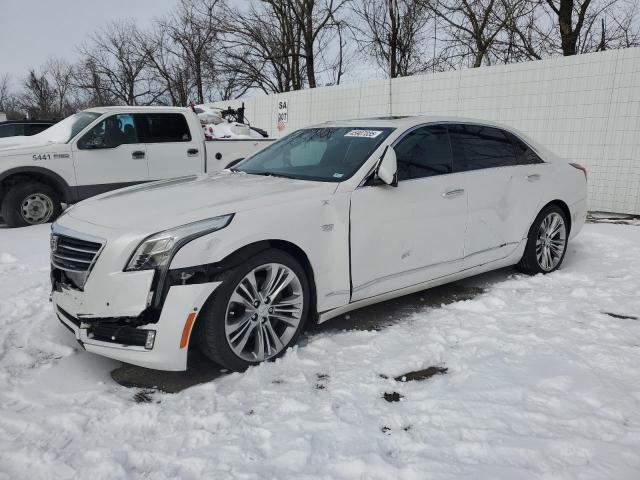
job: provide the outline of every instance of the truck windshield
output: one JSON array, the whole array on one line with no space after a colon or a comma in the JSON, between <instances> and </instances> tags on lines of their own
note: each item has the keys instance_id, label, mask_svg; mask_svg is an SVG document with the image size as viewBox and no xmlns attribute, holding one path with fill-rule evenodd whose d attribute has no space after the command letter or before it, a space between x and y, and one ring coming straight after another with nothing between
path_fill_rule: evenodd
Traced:
<instances>
[{"instance_id":1,"label":"truck windshield","mask_svg":"<svg viewBox=\"0 0 640 480\"><path fill-rule=\"evenodd\" d=\"M231 170L257 175L272 175L300 179L330 182L338 182L346 180L354 174L393 130L393 128L367 127L322 127L298 130L241 162Z\"/></svg>"},{"instance_id":2,"label":"truck windshield","mask_svg":"<svg viewBox=\"0 0 640 480\"><path fill-rule=\"evenodd\" d=\"M51 143L66 143L74 137L81 131L96 119L102 115L96 112L84 111L75 114L66 118L40 133L32 137L32 138Z\"/></svg>"}]
</instances>

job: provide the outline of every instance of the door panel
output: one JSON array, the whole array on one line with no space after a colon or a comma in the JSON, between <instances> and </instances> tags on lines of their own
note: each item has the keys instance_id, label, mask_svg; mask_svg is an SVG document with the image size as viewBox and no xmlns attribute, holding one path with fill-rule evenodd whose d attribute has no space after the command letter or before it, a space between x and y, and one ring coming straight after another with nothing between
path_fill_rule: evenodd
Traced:
<instances>
[{"instance_id":1,"label":"door panel","mask_svg":"<svg viewBox=\"0 0 640 480\"><path fill-rule=\"evenodd\" d=\"M509 233L512 229L514 213L513 204L518 194L518 183L513 179L517 173L516 153L509 137L501 129L477 124L454 124L449 127L454 160L454 171L460 172L462 183L468 194L469 205L464 253L464 268L470 268L503 258L514 248Z\"/></svg>"},{"instance_id":2,"label":"door panel","mask_svg":"<svg viewBox=\"0 0 640 480\"><path fill-rule=\"evenodd\" d=\"M468 193L468 207L467 230L464 252L465 259L464 268L468 268L504 258L514 247L508 235L514 216L513 200L518 194L518 185L514 178L516 167L501 167L472 171L459 174L464 179L460 182Z\"/></svg>"},{"instance_id":3,"label":"door panel","mask_svg":"<svg viewBox=\"0 0 640 480\"><path fill-rule=\"evenodd\" d=\"M357 300L425 282L460 270L462 261L467 211L467 199L466 192L459 182L460 176L452 173L453 166L450 141L447 128L441 125L419 126L406 133L394 147L398 164L397 177L399 182L397 188L382 185L359 188L352 194L351 215L352 300Z\"/></svg>"},{"instance_id":4,"label":"door panel","mask_svg":"<svg viewBox=\"0 0 640 480\"><path fill-rule=\"evenodd\" d=\"M186 119L183 114L177 113L136 114L136 121L140 126L140 130L145 134L141 136L145 140L148 160L150 179L157 180L184 176L204 172L204 147L198 132L191 133Z\"/></svg>"},{"instance_id":5,"label":"door panel","mask_svg":"<svg viewBox=\"0 0 640 480\"><path fill-rule=\"evenodd\" d=\"M511 241L519 241L525 239L531 224L543 206L542 202L545 189L551 179L551 164L545 162L524 142L513 134L509 134L516 151L519 165L516 169L514 180L516 192L512 199L512 220L506 237Z\"/></svg>"},{"instance_id":6,"label":"door panel","mask_svg":"<svg viewBox=\"0 0 640 480\"><path fill-rule=\"evenodd\" d=\"M78 191L85 192L84 197L110 190L118 185L144 182L149 180L145 145L139 142L132 115L125 114L111 116L100 122L82 137L73 147L73 159L78 187Z\"/></svg>"},{"instance_id":7,"label":"door panel","mask_svg":"<svg viewBox=\"0 0 640 480\"><path fill-rule=\"evenodd\" d=\"M351 214L352 300L358 300L423 282L459 271L462 257L467 210L467 200L466 193L445 197L446 192L459 189L459 184L456 180L457 175L444 175L400 182L398 187L378 186L359 188L352 195Z\"/></svg>"}]
</instances>

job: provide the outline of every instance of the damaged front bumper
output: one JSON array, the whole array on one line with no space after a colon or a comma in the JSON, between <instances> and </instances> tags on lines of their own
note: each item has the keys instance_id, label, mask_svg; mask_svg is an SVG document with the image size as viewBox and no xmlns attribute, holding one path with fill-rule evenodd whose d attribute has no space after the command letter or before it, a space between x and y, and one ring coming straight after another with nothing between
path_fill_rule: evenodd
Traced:
<instances>
[{"instance_id":1,"label":"damaged front bumper","mask_svg":"<svg viewBox=\"0 0 640 480\"><path fill-rule=\"evenodd\" d=\"M132 364L154 369L172 371L181 371L187 369L187 356L189 341L195 319L209 296L221 283L215 282L170 286L157 319L145 316L144 313L150 289L138 289L138 299L133 300L132 293L137 283L128 284L126 276L120 278L119 290L123 294L112 298L108 305L110 316L96 315L94 311L103 311L102 305L93 305L101 308L91 309L92 304L87 302L87 298L96 298L91 293L62 286L55 287L51 297L57 317L72 332L83 347L87 351ZM137 311L132 310L132 301L140 307Z\"/></svg>"}]
</instances>

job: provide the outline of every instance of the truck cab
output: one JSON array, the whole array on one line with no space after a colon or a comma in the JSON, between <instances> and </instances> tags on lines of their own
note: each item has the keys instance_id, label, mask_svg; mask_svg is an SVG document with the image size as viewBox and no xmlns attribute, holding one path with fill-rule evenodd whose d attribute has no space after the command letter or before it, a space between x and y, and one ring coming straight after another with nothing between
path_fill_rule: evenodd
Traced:
<instances>
[{"instance_id":1,"label":"truck cab","mask_svg":"<svg viewBox=\"0 0 640 480\"><path fill-rule=\"evenodd\" d=\"M258 140L235 141L220 148L220 141L208 152L205 139L200 122L191 109L174 107L102 107L85 110L69 117L38 135L0 140L0 190L1 216L10 227L44 223L53 220L62 212L62 204L70 204L107 191L145 182L217 171L225 167L229 162L251 153L264 145Z\"/></svg>"}]
</instances>

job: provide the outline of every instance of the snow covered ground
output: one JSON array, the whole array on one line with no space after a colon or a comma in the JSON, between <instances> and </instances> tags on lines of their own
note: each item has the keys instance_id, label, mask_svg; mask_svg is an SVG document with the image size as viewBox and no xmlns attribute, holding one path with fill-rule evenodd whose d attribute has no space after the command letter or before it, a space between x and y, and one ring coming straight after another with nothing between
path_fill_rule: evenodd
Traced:
<instances>
[{"instance_id":1,"label":"snow covered ground","mask_svg":"<svg viewBox=\"0 0 640 480\"><path fill-rule=\"evenodd\" d=\"M48 302L47 226L0 231L0 478L89 478L93 480L127 478L253 478L496 479L640 479L640 227L606 224L588 225L570 247L563 270L547 276L526 277L507 270L470 280L485 287L487 292L469 300L424 310L378 331L315 331L281 360L173 394L150 392L143 403L134 402L135 391L115 384L108 373L119 364L83 352L55 318ZM423 381L399 382L392 377L430 366L448 367L448 372ZM382 397L386 393L401 400L389 403Z\"/></svg>"}]
</instances>

